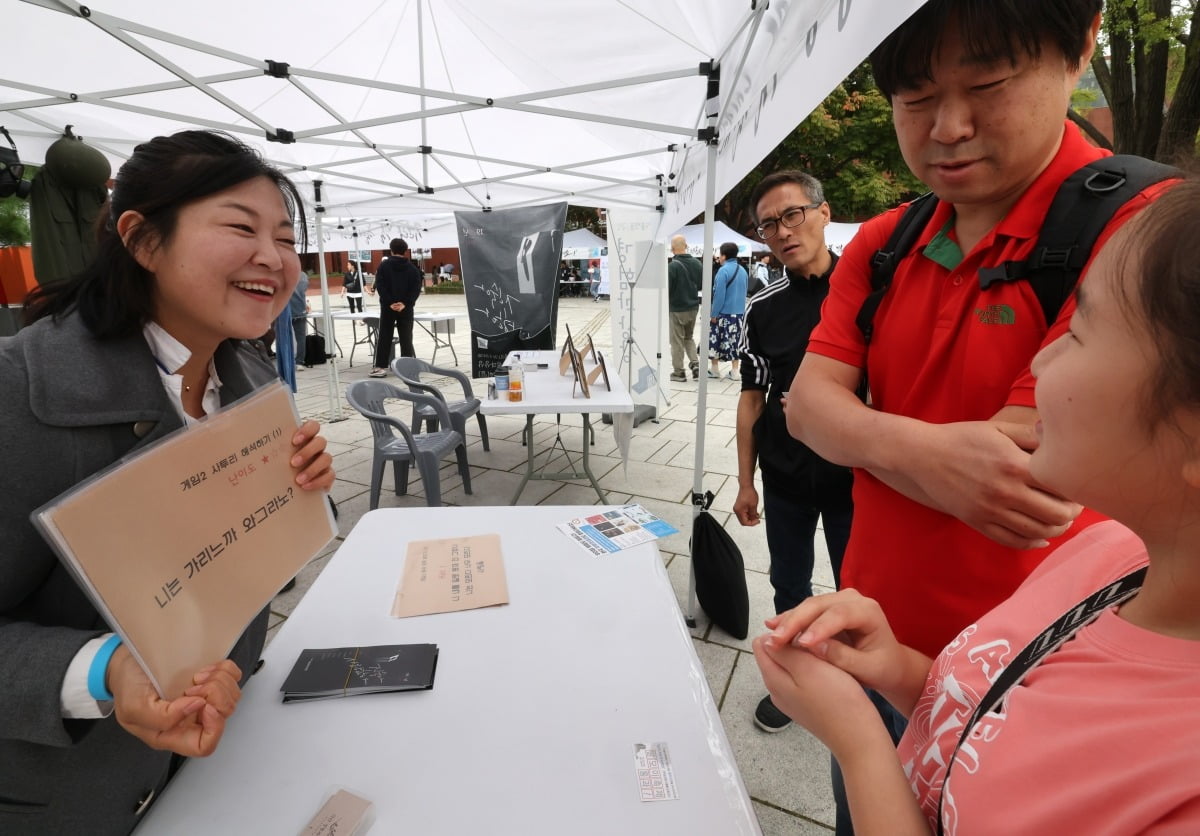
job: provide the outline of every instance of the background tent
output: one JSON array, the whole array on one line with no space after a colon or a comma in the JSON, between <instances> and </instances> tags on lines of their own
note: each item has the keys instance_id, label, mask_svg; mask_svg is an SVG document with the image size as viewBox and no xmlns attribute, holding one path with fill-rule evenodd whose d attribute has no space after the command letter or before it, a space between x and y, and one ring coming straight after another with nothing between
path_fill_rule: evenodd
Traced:
<instances>
[{"instance_id":1,"label":"background tent","mask_svg":"<svg viewBox=\"0 0 1200 836\"><path fill-rule=\"evenodd\" d=\"M825 239L828 246L839 255L857 232L861 224L855 223L842 223L832 222L825 228Z\"/></svg>"},{"instance_id":2,"label":"background tent","mask_svg":"<svg viewBox=\"0 0 1200 836\"><path fill-rule=\"evenodd\" d=\"M710 254L715 255L721 244L729 242L738 244L738 258L749 258L753 253L769 251L769 247L762 241L749 238L738 233L722 222L714 221L712 228L712 246ZM687 241L689 253L698 258L704 253L705 224L693 224L683 227L671 235L682 234Z\"/></svg>"},{"instance_id":3,"label":"background tent","mask_svg":"<svg viewBox=\"0 0 1200 836\"><path fill-rule=\"evenodd\" d=\"M564 232L563 241L562 259L570 261L587 259L601 256L601 251L609 245L606 240L596 235L587 229L582 228Z\"/></svg>"}]
</instances>

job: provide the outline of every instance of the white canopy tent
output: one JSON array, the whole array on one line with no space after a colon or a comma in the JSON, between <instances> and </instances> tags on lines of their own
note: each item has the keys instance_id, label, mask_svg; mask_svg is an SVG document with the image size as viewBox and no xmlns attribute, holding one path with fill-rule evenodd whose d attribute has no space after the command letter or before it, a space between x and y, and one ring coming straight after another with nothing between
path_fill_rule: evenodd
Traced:
<instances>
[{"instance_id":1,"label":"white canopy tent","mask_svg":"<svg viewBox=\"0 0 1200 836\"><path fill-rule=\"evenodd\" d=\"M393 220L326 217L321 226L321 250L325 252L345 252L386 250L392 238L403 238L414 250L441 247L457 247L457 231L452 216L437 216L421 217L399 217ZM310 239L310 249L317 249L317 242Z\"/></svg>"},{"instance_id":2,"label":"white canopy tent","mask_svg":"<svg viewBox=\"0 0 1200 836\"><path fill-rule=\"evenodd\" d=\"M826 244L835 252L840 254L857 232L862 224L856 223L844 223L832 222L826 226L825 233Z\"/></svg>"},{"instance_id":3,"label":"white canopy tent","mask_svg":"<svg viewBox=\"0 0 1200 836\"><path fill-rule=\"evenodd\" d=\"M567 200L573 204L659 210L665 229L675 229L703 211L708 130L717 136L714 192L725 193L797 124L882 36L920 5L920 0L569 0L535 7L521 0L346 0L334 6L317 0L207 0L203 9L159 0L102 0L93 7L63 0L8 0L5 28L27 36L8 39L0 82L0 122L15 136L23 159L36 164L67 124L119 166L134 144L151 136L194 126L226 129L257 145L311 195L318 180L329 217L384 218Z\"/></svg>"},{"instance_id":4,"label":"white canopy tent","mask_svg":"<svg viewBox=\"0 0 1200 836\"><path fill-rule=\"evenodd\" d=\"M658 239L705 212L704 253L713 250L713 205L794 128L878 41L922 4L921 0L577 0L533 4L519 0L208 0L201 6L157 0L98 0L94 8L65 0L6 0L4 64L0 72L0 122L11 131L24 162L36 164L67 125L119 166L139 140L193 126L225 129L256 145L294 179L317 209L315 242L322 248L324 218L387 220L459 209L504 208L563 200L579 205L654 211L660 219ZM341 416L336 365L329 364L330 418ZM697 423L695 493L700 493L705 421ZM702 377L697 408L706 410L706 387ZM711 285L711 267L705 259L705 287ZM707 339L707 300L700 339Z\"/></svg>"},{"instance_id":5,"label":"white canopy tent","mask_svg":"<svg viewBox=\"0 0 1200 836\"><path fill-rule=\"evenodd\" d=\"M563 242L562 259L567 260L578 260L599 257L601 253L607 246L607 241L584 228L566 231L563 236Z\"/></svg>"},{"instance_id":6,"label":"white canopy tent","mask_svg":"<svg viewBox=\"0 0 1200 836\"><path fill-rule=\"evenodd\" d=\"M769 252L769 247L762 241L749 238L738 233L719 220L712 224L710 256L715 255L717 249L724 243L731 242L737 244L739 258L749 258L755 252ZM683 234L688 244L688 253L700 258L705 252L704 246L706 229L705 224L693 224L683 227L672 234Z\"/></svg>"}]
</instances>

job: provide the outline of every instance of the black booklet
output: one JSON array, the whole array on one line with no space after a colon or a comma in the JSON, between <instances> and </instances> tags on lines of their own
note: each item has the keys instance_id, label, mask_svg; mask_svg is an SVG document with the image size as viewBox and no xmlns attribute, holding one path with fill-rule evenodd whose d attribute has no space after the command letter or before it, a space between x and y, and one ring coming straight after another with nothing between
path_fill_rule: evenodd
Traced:
<instances>
[{"instance_id":1,"label":"black booklet","mask_svg":"<svg viewBox=\"0 0 1200 836\"><path fill-rule=\"evenodd\" d=\"M359 647L309 649L302 651L281 689L284 703L370 693L432 689L438 657L438 646L433 644L408 644Z\"/></svg>"}]
</instances>

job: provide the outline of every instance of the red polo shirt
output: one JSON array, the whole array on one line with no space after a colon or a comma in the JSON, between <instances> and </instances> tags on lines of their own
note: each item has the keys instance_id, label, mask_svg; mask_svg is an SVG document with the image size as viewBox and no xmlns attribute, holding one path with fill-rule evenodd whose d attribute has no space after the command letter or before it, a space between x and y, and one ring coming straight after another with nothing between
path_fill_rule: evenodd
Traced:
<instances>
[{"instance_id":1,"label":"red polo shirt","mask_svg":"<svg viewBox=\"0 0 1200 836\"><path fill-rule=\"evenodd\" d=\"M1035 246L1041 222L1060 184L1076 169L1108 153L1087 144L1076 127L1067 122L1059 152L1003 219L971 252L963 255L952 238L952 205L940 203L909 257L902 261L875 317L875 330L869 354L854 319L870 289L870 257L886 243L904 208L893 210L865 223L845 251L832 277L830 291L807 350L861 368L866 364L874 408L932 423L985 420L1007 405L1034 406L1034 382L1028 366L1039 349L1066 331L1075 303L1069 299L1049 331L1034 291L1027 281L997 282L986 291L979 289L978 269L1025 258ZM1001 546L952 517L908 499L860 469L855 471L853 528L842 567L841 582L880 602L899 640L933 657L963 628L1005 599L1056 545L1102 517L1086 510L1066 535L1042 550L1016 550ZM1114 231L1162 189L1154 186L1131 200L1112 219L1097 243L1096 250Z\"/></svg>"}]
</instances>

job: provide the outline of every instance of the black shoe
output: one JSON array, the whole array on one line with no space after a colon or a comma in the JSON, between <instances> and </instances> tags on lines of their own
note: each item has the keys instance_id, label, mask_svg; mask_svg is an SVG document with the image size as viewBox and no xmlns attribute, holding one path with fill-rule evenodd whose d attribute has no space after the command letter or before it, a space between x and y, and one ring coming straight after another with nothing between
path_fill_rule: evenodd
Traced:
<instances>
[{"instance_id":1,"label":"black shoe","mask_svg":"<svg viewBox=\"0 0 1200 836\"><path fill-rule=\"evenodd\" d=\"M754 724L763 731L769 733L776 733L784 730L792 724L792 720L775 706L769 694L759 702L754 715Z\"/></svg>"}]
</instances>

